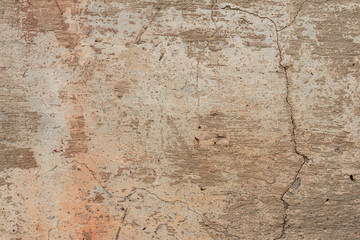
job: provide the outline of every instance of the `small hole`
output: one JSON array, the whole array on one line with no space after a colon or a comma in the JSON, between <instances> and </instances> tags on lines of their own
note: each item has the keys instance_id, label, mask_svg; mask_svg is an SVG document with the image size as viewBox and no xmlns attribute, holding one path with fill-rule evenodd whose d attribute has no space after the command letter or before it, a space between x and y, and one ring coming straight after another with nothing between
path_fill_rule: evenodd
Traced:
<instances>
[{"instance_id":1,"label":"small hole","mask_svg":"<svg viewBox=\"0 0 360 240\"><path fill-rule=\"evenodd\" d=\"M354 181L354 179L353 175L350 175L351 182L352 181Z\"/></svg>"},{"instance_id":2,"label":"small hole","mask_svg":"<svg viewBox=\"0 0 360 240\"><path fill-rule=\"evenodd\" d=\"M326 202L330 201L328 200L330 199L326 199Z\"/></svg>"}]
</instances>

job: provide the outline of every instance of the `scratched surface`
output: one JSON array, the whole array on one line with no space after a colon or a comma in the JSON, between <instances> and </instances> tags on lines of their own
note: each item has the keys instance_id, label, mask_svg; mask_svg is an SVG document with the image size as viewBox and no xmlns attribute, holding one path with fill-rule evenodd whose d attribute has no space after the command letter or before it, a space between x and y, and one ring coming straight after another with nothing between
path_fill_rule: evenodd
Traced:
<instances>
[{"instance_id":1,"label":"scratched surface","mask_svg":"<svg viewBox=\"0 0 360 240\"><path fill-rule=\"evenodd\" d=\"M55 239L90 240L205 239L360 239L360 2L356 0L140 0L0 0L0 240L38 240Z\"/></svg>"}]
</instances>

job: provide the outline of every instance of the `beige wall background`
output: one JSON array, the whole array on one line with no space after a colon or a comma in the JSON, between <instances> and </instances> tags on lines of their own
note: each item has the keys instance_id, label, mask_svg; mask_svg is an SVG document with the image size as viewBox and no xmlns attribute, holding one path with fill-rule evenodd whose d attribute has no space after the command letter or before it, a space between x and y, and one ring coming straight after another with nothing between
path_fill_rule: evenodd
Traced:
<instances>
[{"instance_id":1,"label":"beige wall background","mask_svg":"<svg viewBox=\"0 0 360 240\"><path fill-rule=\"evenodd\" d=\"M356 0L157 0L0 0L0 240L28 240L61 239L80 240L219 239L360 239L360 160L360 69L360 2Z\"/></svg>"}]
</instances>

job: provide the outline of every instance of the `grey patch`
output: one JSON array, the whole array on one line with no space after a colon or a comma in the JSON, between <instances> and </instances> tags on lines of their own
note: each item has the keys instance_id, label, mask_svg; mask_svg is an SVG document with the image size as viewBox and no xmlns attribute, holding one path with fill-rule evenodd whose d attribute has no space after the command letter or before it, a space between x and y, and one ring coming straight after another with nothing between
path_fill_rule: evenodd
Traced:
<instances>
[{"instance_id":1,"label":"grey patch","mask_svg":"<svg viewBox=\"0 0 360 240\"><path fill-rule=\"evenodd\" d=\"M292 187L292 189L297 190L301 185L301 179L299 178L297 178Z\"/></svg>"}]
</instances>

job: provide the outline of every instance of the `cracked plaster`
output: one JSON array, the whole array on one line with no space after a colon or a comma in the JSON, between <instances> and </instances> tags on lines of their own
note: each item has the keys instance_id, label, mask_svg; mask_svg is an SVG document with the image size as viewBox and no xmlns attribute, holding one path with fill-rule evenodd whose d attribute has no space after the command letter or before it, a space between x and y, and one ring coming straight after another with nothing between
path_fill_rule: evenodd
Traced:
<instances>
[{"instance_id":1,"label":"cracked plaster","mask_svg":"<svg viewBox=\"0 0 360 240\"><path fill-rule=\"evenodd\" d=\"M208 239L359 239L359 129L359 70L360 4L355 0L333 1L312 0L298 1L237 0L221 1L193 1L65 0L45 1L41 0L21 1L2 0L0 4L1 23L0 122L0 203L0 239Z\"/></svg>"}]
</instances>

